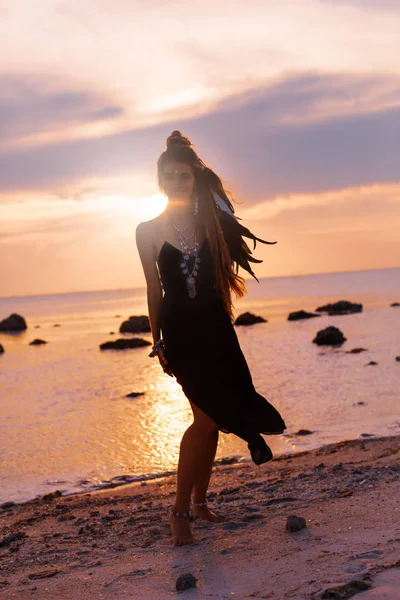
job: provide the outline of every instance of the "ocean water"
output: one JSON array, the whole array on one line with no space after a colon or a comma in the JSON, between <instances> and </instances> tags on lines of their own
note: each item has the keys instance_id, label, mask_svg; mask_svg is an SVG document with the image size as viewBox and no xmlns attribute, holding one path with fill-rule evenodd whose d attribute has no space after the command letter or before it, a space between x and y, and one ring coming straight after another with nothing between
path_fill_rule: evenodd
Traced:
<instances>
[{"instance_id":1,"label":"ocean water","mask_svg":"<svg viewBox=\"0 0 400 600\"><path fill-rule=\"evenodd\" d=\"M59 489L66 493L87 490L127 480L154 476L175 470L181 436L191 421L191 409L175 379L164 374L156 359L149 359L147 347L122 351L100 351L99 344L122 336L118 332L120 324L131 315L147 314L145 289L138 289L0 298L0 320L15 312L24 316L28 325L27 331L17 334L0 333L0 342L6 349L0 360L0 502L12 500L19 502ZM264 279L248 282L248 295L236 303L236 314L249 310L263 316L269 322L236 329L257 390L276 406L289 427L283 436L270 436L269 443L275 453L289 453L363 435L389 435L400 433L400 363L394 359L400 355L400 308L390 307L391 302L400 301L400 270L392 269ZM288 312L301 309L313 311L319 305L341 299L363 303L363 313L288 322ZM339 326L347 340L340 349L322 348L311 343L317 331L329 325ZM217 457L236 455L248 458L247 444L232 435L221 434ZM294 435L301 427L314 431L312 435L301 437ZM37 336L49 343L41 346L28 346ZM345 353L355 347L364 347L368 351L358 354ZM143 396L130 400L126 395L133 391L144 392ZM366 366L371 359L377 362L377 366Z\"/></svg>"}]
</instances>

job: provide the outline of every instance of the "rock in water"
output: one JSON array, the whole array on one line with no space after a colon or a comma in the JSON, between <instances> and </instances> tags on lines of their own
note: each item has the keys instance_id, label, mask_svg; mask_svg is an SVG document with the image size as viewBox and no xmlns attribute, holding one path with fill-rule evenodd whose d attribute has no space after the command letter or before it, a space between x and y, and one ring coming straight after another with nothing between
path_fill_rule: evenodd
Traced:
<instances>
[{"instance_id":1,"label":"rock in water","mask_svg":"<svg viewBox=\"0 0 400 600\"><path fill-rule=\"evenodd\" d=\"M100 350L112 349L116 349L121 350L129 348L134 348L146 346L151 346L151 343L147 341L140 338L135 338L127 339L121 338L115 341L111 341L100 344Z\"/></svg>"},{"instance_id":2,"label":"rock in water","mask_svg":"<svg viewBox=\"0 0 400 600\"><path fill-rule=\"evenodd\" d=\"M316 312L327 312L329 316L351 314L355 313L362 312L362 304L353 303L345 300L341 300L335 303L329 304L316 308Z\"/></svg>"},{"instance_id":3,"label":"rock in water","mask_svg":"<svg viewBox=\"0 0 400 600\"><path fill-rule=\"evenodd\" d=\"M3 353L4 353L4 348L0 343L0 354Z\"/></svg>"},{"instance_id":4,"label":"rock in water","mask_svg":"<svg viewBox=\"0 0 400 600\"><path fill-rule=\"evenodd\" d=\"M331 326L323 330L318 331L316 336L312 342L318 345L326 345L337 346L343 344L346 340L342 332L338 328Z\"/></svg>"},{"instance_id":5,"label":"rock in water","mask_svg":"<svg viewBox=\"0 0 400 600\"><path fill-rule=\"evenodd\" d=\"M313 431L306 429L299 429L295 434L295 435L302 436L306 435L310 435L314 432Z\"/></svg>"},{"instance_id":6,"label":"rock in water","mask_svg":"<svg viewBox=\"0 0 400 600\"><path fill-rule=\"evenodd\" d=\"M258 323L263 323L267 322L267 320L260 316L255 315L249 312L247 312L238 316L234 324L237 325L250 325Z\"/></svg>"},{"instance_id":7,"label":"rock in water","mask_svg":"<svg viewBox=\"0 0 400 600\"><path fill-rule=\"evenodd\" d=\"M26 321L23 317L15 313L13 313L7 318L1 321L0 322L0 331L22 331L27 329Z\"/></svg>"},{"instance_id":8,"label":"rock in water","mask_svg":"<svg viewBox=\"0 0 400 600\"><path fill-rule=\"evenodd\" d=\"M148 316L143 315L141 316L130 316L128 320L123 322L120 327L119 332L122 333L137 333L150 332L151 330Z\"/></svg>"},{"instance_id":9,"label":"rock in water","mask_svg":"<svg viewBox=\"0 0 400 600\"><path fill-rule=\"evenodd\" d=\"M28 344L31 345L38 345L47 344L48 342L39 338L37 338Z\"/></svg>"},{"instance_id":10,"label":"rock in water","mask_svg":"<svg viewBox=\"0 0 400 600\"><path fill-rule=\"evenodd\" d=\"M356 354L363 352L368 350L367 349L360 347L356 347L358 348L353 348L353 349L349 351L345 351L347 352L345 353Z\"/></svg>"},{"instance_id":11,"label":"rock in water","mask_svg":"<svg viewBox=\"0 0 400 600\"><path fill-rule=\"evenodd\" d=\"M290 532L294 532L299 531L307 527L306 522L306 520L302 517L301 517L294 515L290 515L287 517L286 526L286 530Z\"/></svg>"},{"instance_id":12,"label":"rock in water","mask_svg":"<svg viewBox=\"0 0 400 600\"><path fill-rule=\"evenodd\" d=\"M196 588L197 578L190 573L188 573L178 577L176 581L176 590L179 591L184 591L191 588Z\"/></svg>"},{"instance_id":13,"label":"rock in water","mask_svg":"<svg viewBox=\"0 0 400 600\"><path fill-rule=\"evenodd\" d=\"M305 310L301 310L299 311L291 312L289 315L287 320L290 321L305 319L316 317L320 317L321 315L308 312L304 311Z\"/></svg>"}]
</instances>

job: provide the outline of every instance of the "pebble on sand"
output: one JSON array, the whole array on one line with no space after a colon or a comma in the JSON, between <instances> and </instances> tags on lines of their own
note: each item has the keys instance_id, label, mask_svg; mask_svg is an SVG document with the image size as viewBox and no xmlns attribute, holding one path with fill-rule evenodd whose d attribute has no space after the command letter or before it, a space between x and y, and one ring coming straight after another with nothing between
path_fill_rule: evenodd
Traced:
<instances>
[{"instance_id":1,"label":"pebble on sand","mask_svg":"<svg viewBox=\"0 0 400 600\"><path fill-rule=\"evenodd\" d=\"M178 577L176 581L176 590L179 591L184 591L191 588L196 588L197 578L190 573L188 573Z\"/></svg>"},{"instance_id":2,"label":"pebble on sand","mask_svg":"<svg viewBox=\"0 0 400 600\"><path fill-rule=\"evenodd\" d=\"M287 517L286 526L286 530L290 532L294 532L299 531L307 527L305 518L294 515L290 515Z\"/></svg>"}]
</instances>

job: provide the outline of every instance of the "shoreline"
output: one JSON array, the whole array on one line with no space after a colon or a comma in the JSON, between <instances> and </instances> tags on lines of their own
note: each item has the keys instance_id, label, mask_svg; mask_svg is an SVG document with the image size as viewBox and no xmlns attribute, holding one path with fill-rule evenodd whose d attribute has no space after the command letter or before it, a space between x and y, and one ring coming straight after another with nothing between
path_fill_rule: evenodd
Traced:
<instances>
[{"instance_id":1,"label":"shoreline","mask_svg":"<svg viewBox=\"0 0 400 600\"><path fill-rule=\"evenodd\" d=\"M5 600L33 597L41 600L60 599L101 600L167 598L176 597L175 580L180 575L190 572L198 579L195 595L199 598L290 598L301 600L316 598L326 589L358 580L372 589L359 597L396 599L396 595L372 595L383 589L397 594L400 583L400 519L399 478L400 435L349 440L277 457L270 463L257 468L251 461L215 465L211 481L209 499L216 509L226 515L227 521L217 525L197 519L192 523L196 544L180 548L172 547L167 520L168 507L173 503L176 475L171 475L155 481L132 483L88 493L76 493L64 496L50 495L1 508L0 553L0 595ZM306 528L292 533L285 530L286 519L291 513L305 518Z\"/></svg>"},{"instance_id":2,"label":"shoreline","mask_svg":"<svg viewBox=\"0 0 400 600\"><path fill-rule=\"evenodd\" d=\"M118 490L126 486L137 485L146 485L152 482L157 482L166 478L176 476L177 469L156 473L152 473L137 475L116 475L109 479L99 484L88 485L87 489L83 489L74 491L68 491L60 489L56 489L45 494L40 494L26 500L18 501L5 499L0 502L0 511L2 505L11 503L17 506L22 506L35 501L40 501L54 494L58 497L64 498L74 496L78 496L97 493L103 491ZM318 445L302 450L274 454L274 461L284 460L288 458L293 458L339 444L360 441L364 441L368 439L382 440L388 438L397 437L392 435L361 434L359 437ZM243 455L226 455L215 460L213 468L221 466L227 466L237 464L253 464L251 459ZM301 437L296 434L290 434L290 437L294 439Z\"/></svg>"}]
</instances>

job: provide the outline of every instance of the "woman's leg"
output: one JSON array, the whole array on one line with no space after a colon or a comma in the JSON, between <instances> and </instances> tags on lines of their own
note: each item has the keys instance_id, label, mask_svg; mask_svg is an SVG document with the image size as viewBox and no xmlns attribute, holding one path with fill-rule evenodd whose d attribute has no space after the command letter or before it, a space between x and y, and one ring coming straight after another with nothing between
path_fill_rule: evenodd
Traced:
<instances>
[{"instance_id":1,"label":"woman's leg","mask_svg":"<svg viewBox=\"0 0 400 600\"><path fill-rule=\"evenodd\" d=\"M218 430L216 424L196 406L193 410L194 414L194 422L186 431L181 441L177 479L177 491L174 512L185 513L189 512L192 491L196 484L204 491L204 498L210 476L212 463L215 455L216 444L218 439ZM188 518L171 515L170 520L172 534L175 545L182 545L193 542L193 538Z\"/></svg>"},{"instance_id":2,"label":"woman's leg","mask_svg":"<svg viewBox=\"0 0 400 600\"><path fill-rule=\"evenodd\" d=\"M205 441L204 448L203 461L199 464L193 489L193 503L205 503L209 484L218 443L219 432L215 423L196 406L191 403L192 408L195 418L202 419L208 419L214 427L212 432ZM206 506L196 507L192 508L198 517L214 522L220 522L224 519L222 515L218 515Z\"/></svg>"}]
</instances>

